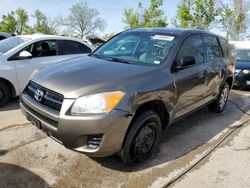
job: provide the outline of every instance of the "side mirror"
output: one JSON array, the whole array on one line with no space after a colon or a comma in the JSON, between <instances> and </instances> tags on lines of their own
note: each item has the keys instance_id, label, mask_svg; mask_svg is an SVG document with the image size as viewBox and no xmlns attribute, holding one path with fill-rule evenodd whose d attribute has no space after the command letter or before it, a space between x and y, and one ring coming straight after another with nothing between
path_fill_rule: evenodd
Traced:
<instances>
[{"instance_id":1,"label":"side mirror","mask_svg":"<svg viewBox=\"0 0 250 188\"><path fill-rule=\"evenodd\" d=\"M27 59L31 59L32 58L32 54L30 52L26 51L22 51L22 53L21 51L18 57L19 60Z\"/></svg>"},{"instance_id":2,"label":"side mirror","mask_svg":"<svg viewBox=\"0 0 250 188\"><path fill-rule=\"evenodd\" d=\"M179 66L175 67L179 70L185 69L191 67L195 64L196 64L196 60L195 60L194 56L185 56L181 58L181 66Z\"/></svg>"}]
</instances>

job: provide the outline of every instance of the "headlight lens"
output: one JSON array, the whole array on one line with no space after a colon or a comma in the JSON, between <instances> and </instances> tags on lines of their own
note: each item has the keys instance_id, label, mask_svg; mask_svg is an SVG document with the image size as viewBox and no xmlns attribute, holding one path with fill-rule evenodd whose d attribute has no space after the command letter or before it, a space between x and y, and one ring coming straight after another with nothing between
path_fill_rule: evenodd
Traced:
<instances>
[{"instance_id":1,"label":"headlight lens","mask_svg":"<svg viewBox=\"0 0 250 188\"><path fill-rule=\"evenodd\" d=\"M95 114L100 113L108 113L112 111L117 105L121 100L124 97L125 93L120 91L113 91L115 92L111 92L96 94L90 95L77 98L72 107L71 112L72 115L77 115L93 113Z\"/></svg>"},{"instance_id":2,"label":"headlight lens","mask_svg":"<svg viewBox=\"0 0 250 188\"><path fill-rule=\"evenodd\" d=\"M250 71L248 70L244 70L242 71L244 74L248 74Z\"/></svg>"}]
</instances>

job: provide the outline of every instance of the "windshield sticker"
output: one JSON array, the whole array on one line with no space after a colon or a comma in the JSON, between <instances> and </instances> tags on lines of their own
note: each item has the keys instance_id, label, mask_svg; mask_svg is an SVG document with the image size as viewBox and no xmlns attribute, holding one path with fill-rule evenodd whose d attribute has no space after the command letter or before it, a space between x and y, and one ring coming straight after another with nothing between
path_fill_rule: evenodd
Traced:
<instances>
[{"instance_id":1,"label":"windshield sticker","mask_svg":"<svg viewBox=\"0 0 250 188\"><path fill-rule=\"evenodd\" d=\"M154 64L160 64L162 62L160 61L154 61Z\"/></svg>"},{"instance_id":2,"label":"windshield sticker","mask_svg":"<svg viewBox=\"0 0 250 188\"><path fill-rule=\"evenodd\" d=\"M173 41L175 37L174 36L160 35L156 35L152 37L153 39L158 40L171 41Z\"/></svg>"}]
</instances>

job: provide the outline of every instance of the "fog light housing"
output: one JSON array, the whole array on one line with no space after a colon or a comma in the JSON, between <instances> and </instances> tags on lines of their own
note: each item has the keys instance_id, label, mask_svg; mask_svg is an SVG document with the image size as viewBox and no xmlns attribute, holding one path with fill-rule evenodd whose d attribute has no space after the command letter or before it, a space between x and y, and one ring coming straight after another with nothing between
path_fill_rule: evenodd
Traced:
<instances>
[{"instance_id":1,"label":"fog light housing","mask_svg":"<svg viewBox=\"0 0 250 188\"><path fill-rule=\"evenodd\" d=\"M92 149L96 149L100 146L102 139L103 135L101 134L97 134L99 135L89 135L88 138L87 142L87 146Z\"/></svg>"}]
</instances>

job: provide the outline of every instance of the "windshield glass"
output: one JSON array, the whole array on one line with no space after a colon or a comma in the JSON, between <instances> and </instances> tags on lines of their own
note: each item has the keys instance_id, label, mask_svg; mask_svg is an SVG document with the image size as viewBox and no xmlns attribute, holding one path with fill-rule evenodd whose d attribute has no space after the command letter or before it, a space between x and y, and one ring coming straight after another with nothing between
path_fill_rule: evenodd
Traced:
<instances>
[{"instance_id":1,"label":"windshield glass","mask_svg":"<svg viewBox=\"0 0 250 188\"><path fill-rule=\"evenodd\" d=\"M175 36L171 35L153 32L125 32L116 36L107 42L95 51L93 55L97 56L97 57L120 62L125 63L130 63L149 64L156 65L162 63L168 56L170 51L175 43Z\"/></svg>"},{"instance_id":2,"label":"windshield glass","mask_svg":"<svg viewBox=\"0 0 250 188\"><path fill-rule=\"evenodd\" d=\"M234 51L233 49L233 54L237 60L244 61L250 61L250 49L235 49Z\"/></svg>"},{"instance_id":3,"label":"windshield glass","mask_svg":"<svg viewBox=\"0 0 250 188\"><path fill-rule=\"evenodd\" d=\"M0 42L0 55L5 53L19 45L31 39L19 37L12 37L1 41Z\"/></svg>"}]
</instances>

